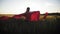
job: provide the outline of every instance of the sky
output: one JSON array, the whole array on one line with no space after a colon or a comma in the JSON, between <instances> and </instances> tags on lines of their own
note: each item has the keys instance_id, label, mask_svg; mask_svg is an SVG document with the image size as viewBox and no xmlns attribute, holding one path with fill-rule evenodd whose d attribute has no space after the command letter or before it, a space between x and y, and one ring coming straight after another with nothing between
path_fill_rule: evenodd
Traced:
<instances>
[{"instance_id":1,"label":"sky","mask_svg":"<svg viewBox=\"0 0 60 34\"><path fill-rule=\"evenodd\" d=\"M40 11L41 14L44 14L45 12L52 13L56 13L56 12L60 13L60 0L0 0L0 14L21 14L25 12L27 7L30 7L30 12L36 11Z\"/></svg>"}]
</instances>

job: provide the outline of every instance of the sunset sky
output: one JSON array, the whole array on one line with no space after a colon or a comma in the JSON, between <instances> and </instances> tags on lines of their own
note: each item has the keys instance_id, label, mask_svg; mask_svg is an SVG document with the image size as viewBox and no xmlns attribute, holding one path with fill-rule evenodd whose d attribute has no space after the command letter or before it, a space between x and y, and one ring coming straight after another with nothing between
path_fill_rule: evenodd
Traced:
<instances>
[{"instance_id":1,"label":"sunset sky","mask_svg":"<svg viewBox=\"0 0 60 34\"><path fill-rule=\"evenodd\" d=\"M51 13L56 13L56 12L60 13L60 0L0 0L0 14L20 14L25 12L27 7L30 7L31 11L30 9L31 13L33 11L40 11L41 15L42 14L46 12Z\"/></svg>"}]
</instances>

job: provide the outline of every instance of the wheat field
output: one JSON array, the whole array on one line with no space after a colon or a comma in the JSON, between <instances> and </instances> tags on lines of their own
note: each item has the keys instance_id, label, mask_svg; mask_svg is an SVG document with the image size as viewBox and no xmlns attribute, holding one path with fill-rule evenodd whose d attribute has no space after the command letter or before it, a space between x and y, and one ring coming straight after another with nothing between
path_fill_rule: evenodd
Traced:
<instances>
[{"instance_id":1,"label":"wheat field","mask_svg":"<svg viewBox=\"0 0 60 34\"><path fill-rule=\"evenodd\" d=\"M53 19L60 18L60 16L49 15L45 18L48 19ZM0 14L0 17L5 16L12 17L17 14ZM38 19L42 20L44 16L45 15L40 15L40 18Z\"/></svg>"},{"instance_id":2,"label":"wheat field","mask_svg":"<svg viewBox=\"0 0 60 34\"><path fill-rule=\"evenodd\" d=\"M59 28L60 23L59 25L60 22L59 19L60 21L60 16L50 15L47 16L45 22L43 18L44 16L45 15L40 15L40 18L38 18L42 21L36 22L28 22L21 20L22 21L18 20L18 21L13 19L13 20L4 21L0 21L1 26L0 29L2 32L26 32L30 33L31 32L36 33L34 32L41 33L39 32L44 33L53 33L58 32ZM13 17L15 15L13 14L0 14L0 17L3 16ZM57 21L58 21L58 22L57 23Z\"/></svg>"}]
</instances>

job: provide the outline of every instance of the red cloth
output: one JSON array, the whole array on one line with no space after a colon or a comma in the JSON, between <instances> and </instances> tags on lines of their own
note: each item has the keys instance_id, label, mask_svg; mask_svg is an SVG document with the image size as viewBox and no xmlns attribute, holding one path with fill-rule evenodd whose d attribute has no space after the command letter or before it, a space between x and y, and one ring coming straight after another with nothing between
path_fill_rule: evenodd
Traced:
<instances>
[{"instance_id":1,"label":"red cloth","mask_svg":"<svg viewBox=\"0 0 60 34\"><path fill-rule=\"evenodd\" d=\"M48 12L46 12L44 18L45 20L48 14Z\"/></svg>"},{"instance_id":2,"label":"red cloth","mask_svg":"<svg viewBox=\"0 0 60 34\"><path fill-rule=\"evenodd\" d=\"M24 14L20 14L18 15L14 15L13 18L16 19L20 19L23 15L24 17Z\"/></svg>"},{"instance_id":3,"label":"red cloth","mask_svg":"<svg viewBox=\"0 0 60 34\"><path fill-rule=\"evenodd\" d=\"M18 15L13 16L13 18L18 19L20 19L21 16L25 16L26 18L26 20L33 21L38 21L40 16L40 11L35 11L33 12L25 13Z\"/></svg>"},{"instance_id":4,"label":"red cloth","mask_svg":"<svg viewBox=\"0 0 60 34\"><path fill-rule=\"evenodd\" d=\"M33 21L38 21L39 20L40 12L39 11L36 11L32 12L32 13L30 17L30 20Z\"/></svg>"},{"instance_id":5,"label":"red cloth","mask_svg":"<svg viewBox=\"0 0 60 34\"><path fill-rule=\"evenodd\" d=\"M11 18L18 19L19 19L23 16L26 17L26 20L33 21L38 21L40 16L40 11L35 11L33 12L25 13L17 15L15 15ZM4 16L0 18L0 20L8 20L10 18L8 16Z\"/></svg>"},{"instance_id":6,"label":"red cloth","mask_svg":"<svg viewBox=\"0 0 60 34\"><path fill-rule=\"evenodd\" d=\"M2 16L1 18L0 16L0 20L8 20L10 18L7 16Z\"/></svg>"}]
</instances>

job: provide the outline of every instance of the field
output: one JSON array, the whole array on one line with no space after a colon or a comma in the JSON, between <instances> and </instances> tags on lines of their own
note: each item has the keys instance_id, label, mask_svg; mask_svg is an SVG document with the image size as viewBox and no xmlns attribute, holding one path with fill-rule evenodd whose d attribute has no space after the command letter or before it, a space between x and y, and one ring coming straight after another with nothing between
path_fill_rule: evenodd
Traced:
<instances>
[{"instance_id":1,"label":"field","mask_svg":"<svg viewBox=\"0 0 60 34\"><path fill-rule=\"evenodd\" d=\"M53 19L51 18L55 19L56 17L59 18L60 18L60 16L49 15L45 18L48 19ZM0 17L3 16L13 17L15 14L0 14ZM40 19L43 19L44 15L40 15Z\"/></svg>"},{"instance_id":2,"label":"field","mask_svg":"<svg viewBox=\"0 0 60 34\"><path fill-rule=\"evenodd\" d=\"M20 19L20 20L11 19L6 21L0 21L1 27L0 28L1 32L14 32L25 33L29 32L27 33L33 33L33 34L35 33L40 34L38 33L47 34L55 33L59 32L60 27L59 29L60 23L59 25L60 21L60 16L55 15L57 16L53 15L49 15L45 18L47 19L43 19L44 15L41 15L40 17L40 21L36 22L32 22L23 20ZM11 14L7 15L6 16L12 17L14 15L9 15ZM0 17L3 16L2 14Z\"/></svg>"}]
</instances>

